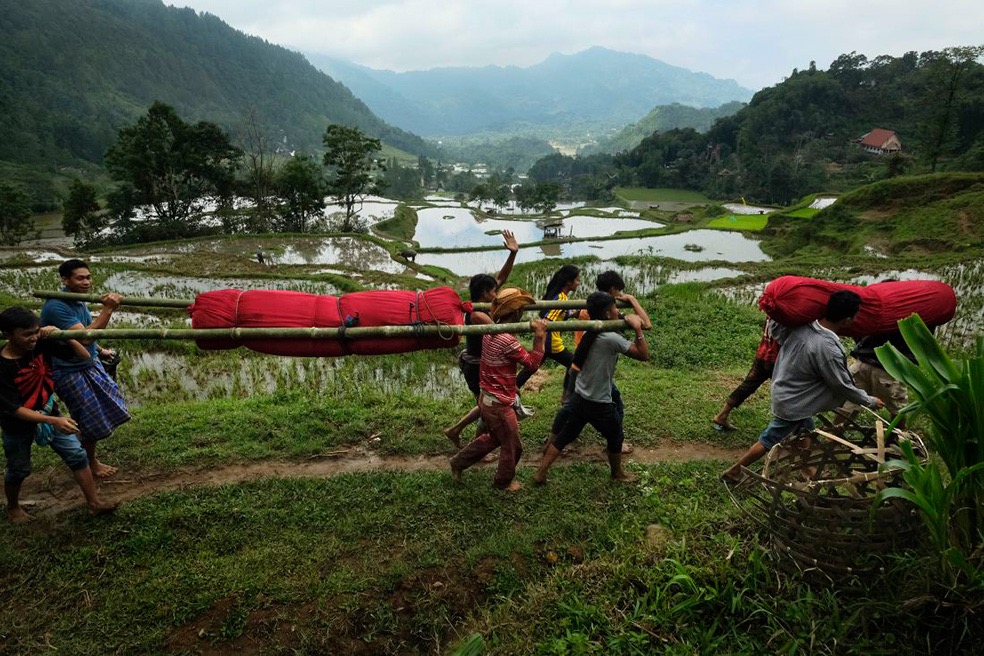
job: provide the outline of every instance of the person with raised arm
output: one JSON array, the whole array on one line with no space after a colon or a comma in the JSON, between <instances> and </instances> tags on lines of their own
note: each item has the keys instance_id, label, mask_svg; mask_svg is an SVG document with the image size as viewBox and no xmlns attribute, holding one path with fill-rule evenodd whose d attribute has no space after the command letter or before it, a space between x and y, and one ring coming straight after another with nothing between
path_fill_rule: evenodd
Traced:
<instances>
[{"instance_id":1,"label":"person with raised arm","mask_svg":"<svg viewBox=\"0 0 984 656\"><path fill-rule=\"evenodd\" d=\"M455 424L442 431L457 449L461 449L460 434L467 426L480 418L479 401L480 390L479 385L479 371L482 353L482 335L465 335L465 348L459 356L459 368L477 404ZM472 303L491 303L495 299L497 290L507 281L513 267L519 248L518 243L512 231L502 230L503 245L509 252L505 262L495 277L489 274L477 274L469 280L469 296ZM493 323L491 317L485 312L473 310L466 313L464 319L465 325L485 325ZM483 432L479 426L479 433Z\"/></svg>"}]
</instances>

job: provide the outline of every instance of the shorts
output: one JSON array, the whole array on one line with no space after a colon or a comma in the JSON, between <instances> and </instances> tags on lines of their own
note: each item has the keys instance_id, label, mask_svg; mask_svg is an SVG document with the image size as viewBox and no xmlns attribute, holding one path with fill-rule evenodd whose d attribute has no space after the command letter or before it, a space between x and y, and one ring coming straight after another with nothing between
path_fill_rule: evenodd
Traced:
<instances>
[{"instance_id":1,"label":"shorts","mask_svg":"<svg viewBox=\"0 0 984 656\"><path fill-rule=\"evenodd\" d=\"M774 416L767 426L759 436L758 440L768 451L787 437L803 432L811 431L816 427L812 417L798 420L786 420Z\"/></svg>"},{"instance_id":2,"label":"shorts","mask_svg":"<svg viewBox=\"0 0 984 656\"><path fill-rule=\"evenodd\" d=\"M31 449L34 442L34 436L14 436L3 433L3 446L7 464L4 476L5 484L21 484L32 472L31 458ZM74 472L85 468L89 466L87 455L76 435L63 433L55 431L49 446L55 451L66 465Z\"/></svg>"},{"instance_id":3,"label":"shorts","mask_svg":"<svg viewBox=\"0 0 984 656\"><path fill-rule=\"evenodd\" d=\"M480 364L469 362L463 358L464 352L461 353L458 363L460 370L472 395L477 397L480 393L480 388L479 384L480 378Z\"/></svg>"}]
</instances>

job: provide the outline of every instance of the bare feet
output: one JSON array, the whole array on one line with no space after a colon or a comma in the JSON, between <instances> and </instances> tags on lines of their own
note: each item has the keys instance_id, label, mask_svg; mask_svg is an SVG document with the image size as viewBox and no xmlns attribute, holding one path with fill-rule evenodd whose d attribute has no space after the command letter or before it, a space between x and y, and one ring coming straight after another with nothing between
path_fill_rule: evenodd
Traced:
<instances>
[{"instance_id":1,"label":"bare feet","mask_svg":"<svg viewBox=\"0 0 984 656\"><path fill-rule=\"evenodd\" d=\"M741 482L743 477L739 470L729 469L721 473L720 478L727 485L735 485Z\"/></svg>"},{"instance_id":2,"label":"bare feet","mask_svg":"<svg viewBox=\"0 0 984 656\"><path fill-rule=\"evenodd\" d=\"M623 441L623 443L621 449L621 453L624 454L629 454L633 452L634 448L628 443Z\"/></svg>"},{"instance_id":3,"label":"bare feet","mask_svg":"<svg viewBox=\"0 0 984 656\"><path fill-rule=\"evenodd\" d=\"M638 481L637 477L633 474L624 471L619 474L612 476L612 480L619 483L624 484L632 484Z\"/></svg>"},{"instance_id":4,"label":"bare feet","mask_svg":"<svg viewBox=\"0 0 984 656\"><path fill-rule=\"evenodd\" d=\"M535 485L542 486L547 484L547 478L545 474L542 474L538 471L533 475L532 480Z\"/></svg>"},{"instance_id":5,"label":"bare feet","mask_svg":"<svg viewBox=\"0 0 984 656\"><path fill-rule=\"evenodd\" d=\"M505 488L504 488L506 492L516 492L522 489L522 485L518 481L514 480Z\"/></svg>"},{"instance_id":6,"label":"bare feet","mask_svg":"<svg viewBox=\"0 0 984 656\"><path fill-rule=\"evenodd\" d=\"M492 463L498 461L498 455L494 452L490 452L483 457L481 461L483 463Z\"/></svg>"},{"instance_id":7,"label":"bare feet","mask_svg":"<svg viewBox=\"0 0 984 656\"><path fill-rule=\"evenodd\" d=\"M460 434L460 430L456 430L455 426L444 430L443 433L448 440L454 445L457 450L461 450Z\"/></svg>"},{"instance_id":8,"label":"bare feet","mask_svg":"<svg viewBox=\"0 0 984 656\"><path fill-rule=\"evenodd\" d=\"M90 513L95 516L107 515L115 512L119 506L119 502L97 502L89 506Z\"/></svg>"},{"instance_id":9,"label":"bare feet","mask_svg":"<svg viewBox=\"0 0 984 656\"><path fill-rule=\"evenodd\" d=\"M89 464L94 477L100 479L106 479L112 477L117 473L118 469L114 467L101 462L101 461L96 460Z\"/></svg>"},{"instance_id":10,"label":"bare feet","mask_svg":"<svg viewBox=\"0 0 984 656\"><path fill-rule=\"evenodd\" d=\"M462 478L462 470L455 467L454 463L450 463L451 474L453 481L459 484L463 483Z\"/></svg>"},{"instance_id":11,"label":"bare feet","mask_svg":"<svg viewBox=\"0 0 984 656\"><path fill-rule=\"evenodd\" d=\"M7 508L7 518L10 523L17 524L22 524L34 521L34 517L30 515L19 506L15 508Z\"/></svg>"}]
</instances>

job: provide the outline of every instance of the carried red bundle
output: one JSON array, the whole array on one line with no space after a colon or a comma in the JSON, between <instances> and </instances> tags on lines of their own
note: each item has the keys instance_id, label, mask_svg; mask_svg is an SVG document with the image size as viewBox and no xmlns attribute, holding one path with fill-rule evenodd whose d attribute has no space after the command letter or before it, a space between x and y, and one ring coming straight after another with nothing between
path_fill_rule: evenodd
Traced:
<instances>
[{"instance_id":1,"label":"carried red bundle","mask_svg":"<svg viewBox=\"0 0 984 656\"><path fill-rule=\"evenodd\" d=\"M394 290L358 292L338 296L320 295L278 290L220 290L199 294L188 310L192 320L192 328L312 328L435 325L463 325L462 300L451 287L439 287L421 292ZM224 339L195 340L199 348L210 350L230 349L243 346L259 352L276 355L330 357L352 354L371 355L453 347L459 343L460 336L455 333L442 336L412 336L387 338L329 339L295 338L246 339L242 340Z\"/></svg>"},{"instance_id":2,"label":"carried red bundle","mask_svg":"<svg viewBox=\"0 0 984 656\"><path fill-rule=\"evenodd\" d=\"M938 281L920 280L880 282L865 287L796 276L783 276L768 284L758 302L759 308L775 321L792 328L823 318L830 295L840 290L851 290L862 297L862 305L856 318L845 334L852 337L896 332L898 321L916 312L929 327L943 325L955 315L957 300L951 285Z\"/></svg>"}]
</instances>

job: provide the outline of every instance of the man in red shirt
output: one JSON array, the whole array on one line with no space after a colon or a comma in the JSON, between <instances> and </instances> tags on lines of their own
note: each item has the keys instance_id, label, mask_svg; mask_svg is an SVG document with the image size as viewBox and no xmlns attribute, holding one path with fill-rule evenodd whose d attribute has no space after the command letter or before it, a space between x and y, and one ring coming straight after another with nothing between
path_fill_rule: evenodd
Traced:
<instances>
[{"instance_id":1,"label":"man in red shirt","mask_svg":"<svg viewBox=\"0 0 984 656\"><path fill-rule=\"evenodd\" d=\"M516 468L522 454L518 422L515 411L517 367L521 366L531 373L538 369L543 360L547 323L542 320L531 320L530 324L534 335L533 350L528 352L514 335L505 333L483 336L479 383L480 390L479 405L482 418L489 432L479 436L449 460L453 478L460 483L462 472L495 449L501 447L498 466L494 481L495 486L511 492L521 489L521 484L514 480ZM498 292L490 310L490 316L495 323L511 323L521 321L523 308L534 301L528 292L515 288L506 288Z\"/></svg>"}]
</instances>

